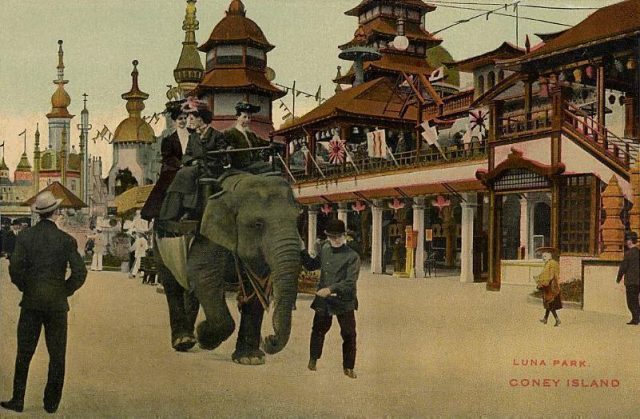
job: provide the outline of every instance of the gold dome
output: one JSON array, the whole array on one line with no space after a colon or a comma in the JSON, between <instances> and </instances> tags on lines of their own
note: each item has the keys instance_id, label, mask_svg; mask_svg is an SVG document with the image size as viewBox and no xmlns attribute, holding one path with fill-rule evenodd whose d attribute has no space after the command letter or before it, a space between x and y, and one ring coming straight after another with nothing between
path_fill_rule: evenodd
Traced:
<instances>
[{"instance_id":1,"label":"gold dome","mask_svg":"<svg viewBox=\"0 0 640 419\"><path fill-rule=\"evenodd\" d=\"M71 101L70 97L63 87L69 82L64 79L64 73L63 52L62 48L63 40L58 40L59 48L58 52L59 62L57 68L58 78L52 82L58 86L51 98L51 102L52 108L51 112L46 115L49 118L71 118L74 116L69 113L67 107L70 105Z\"/></svg>"},{"instance_id":2,"label":"gold dome","mask_svg":"<svg viewBox=\"0 0 640 419\"><path fill-rule=\"evenodd\" d=\"M121 122L115 130L113 141L114 143L133 142L139 142L152 143L154 140L155 134L151 126L141 118L133 117L129 117Z\"/></svg>"}]
</instances>

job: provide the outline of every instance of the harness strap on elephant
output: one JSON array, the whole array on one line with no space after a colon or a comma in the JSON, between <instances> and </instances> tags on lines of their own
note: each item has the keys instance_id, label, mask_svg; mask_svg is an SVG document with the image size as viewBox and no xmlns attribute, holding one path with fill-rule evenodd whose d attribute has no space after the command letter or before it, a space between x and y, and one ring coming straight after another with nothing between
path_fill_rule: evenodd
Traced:
<instances>
[{"instance_id":1,"label":"harness strap on elephant","mask_svg":"<svg viewBox=\"0 0 640 419\"><path fill-rule=\"evenodd\" d=\"M240 261L237 256L234 256L235 268L239 286L238 296L237 297L238 305L241 306L247 303L253 298L258 298L264 310L269 312L269 302L272 292L272 284L271 277L261 278L251 271L251 269Z\"/></svg>"}]
</instances>

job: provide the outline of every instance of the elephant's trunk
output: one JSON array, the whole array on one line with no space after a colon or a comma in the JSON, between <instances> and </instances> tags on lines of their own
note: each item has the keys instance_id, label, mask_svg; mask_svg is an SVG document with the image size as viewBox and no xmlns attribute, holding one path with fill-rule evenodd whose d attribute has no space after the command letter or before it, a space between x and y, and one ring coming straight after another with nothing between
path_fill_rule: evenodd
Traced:
<instances>
[{"instance_id":1,"label":"elephant's trunk","mask_svg":"<svg viewBox=\"0 0 640 419\"><path fill-rule=\"evenodd\" d=\"M267 253L271 256L267 257L271 270L271 277L273 281L274 302L273 323L274 334L265 338L263 345L263 349L266 353L273 354L282 350L286 345L290 337L291 327L292 310L297 296L297 288L298 276L301 268L300 247L298 236L296 232L285 237L281 232L280 237L270 241L272 245Z\"/></svg>"}]
</instances>

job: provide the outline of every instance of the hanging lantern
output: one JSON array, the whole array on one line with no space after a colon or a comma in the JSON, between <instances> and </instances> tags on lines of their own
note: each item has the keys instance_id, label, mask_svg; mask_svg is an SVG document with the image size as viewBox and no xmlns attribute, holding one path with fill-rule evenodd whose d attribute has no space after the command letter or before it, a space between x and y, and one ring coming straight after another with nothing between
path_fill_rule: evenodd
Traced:
<instances>
[{"instance_id":1,"label":"hanging lantern","mask_svg":"<svg viewBox=\"0 0 640 419\"><path fill-rule=\"evenodd\" d=\"M615 104L616 100L615 94L614 96L613 94L609 96L609 102L611 105Z\"/></svg>"},{"instance_id":2,"label":"hanging lantern","mask_svg":"<svg viewBox=\"0 0 640 419\"><path fill-rule=\"evenodd\" d=\"M581 83L582 79L582 71L580 68L576 68L573 72L574 79L576 83Z\"/></svg>"},{"instance_id":3,"label":"hanging lantern","mask_svg":"<svg viewBox=\"0 0 640 419\"><path fill-rule=\"evenodd\" d=\"M331 213L333 209L332 208L330 204L326 203L321 207L321 212L327 216Z\"/></svg>"},{"instance_id":4,"label":"hanging lantern","mask_svg":"<svg viewBox=\"0 0 640 419\"><path fill-rule=\"evenodd\" d=\"M626 99L625 96L622 95L618 98L620 106L624 105Z\"/></svg>"},{"instance_id":5,"label":"hanging lantern","mask_svg":"<svg viewBox=\"0 0 640 419\"><path fill-rule=\"evenodd\" d=\"M637 64L634 58L632 57L627 61L626 68L629 70L634 70L637 68Z\"/></svg>"},{"instance_id":6,"label":"hanging lantern","mask_svg":"<svg viewBox=\"0 0 640 419\"><path fill-rule=\"evenodd\" d=\"M451 201L446 199L441 195L438 195L436 199L432 201L432 206L437 207L440 214L442 210L442 209L451 205Z\"/></svg>"},{"instance_id":7,"label":"hanging lantern","mask_svg":"<svg viewBox=\"0 0 640 419\"><path fill-rule=\"evenodd\" d=\"M586 67L585 72L586 76L591 79L594 78L595 74L595 68L592 66L590 65Z\"/></svg>"},{"instance_id":8,"label":"hanging lantern","mask_svg":"<svg viewBox=\"0 0 640 419\"><path fill-rule=\"evenodd\" d=\"M396 211L405 207L405 203L397 198L395 198L388 204L389 208L394 209L394 211Z\"/></svg>"},{"instance_id":9,"label":"hanging lantern","mask_svg":"<svg viewBox=\"0 0 640 419\"><path fill-rule=\"evenodd\" d=\"M355 212L359 214L362 211L366 209L366 205L361 201L359 200L352 204L352 208Z\"/></svg>"},{"instance_id":10,"label":"hanging lantern","mask_svg":"<svg viewBox=\"0 0 640 419\"><path fill-rule=\"evenodd\" d=\"M614 66L618 73L623 73L625 70L625 66L622 62L621 60L617 59L615 60L614 61Z\"/></svg>"}]
</instances>

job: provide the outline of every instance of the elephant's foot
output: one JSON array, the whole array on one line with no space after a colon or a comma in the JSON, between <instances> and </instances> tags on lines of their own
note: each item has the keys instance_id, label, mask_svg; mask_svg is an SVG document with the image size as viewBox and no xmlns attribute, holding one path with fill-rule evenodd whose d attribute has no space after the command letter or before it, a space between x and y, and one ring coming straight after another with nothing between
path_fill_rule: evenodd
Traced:
<instances>
[{"instance_id":1,"label":"elephant's foot","mask_svg":"<svg viewBox=\"0 0 640 419\"><path fill-rule=\"evenodd\" d=\"M177 338L172 341L172 346L176 351L181 352L185 352L189 350L194 347L197 342L196 338L192 335L186 335Z\"/></svg>"},{"instance_id":2,"label":"elephant's foot","mask_svg":"<svg viewBox=\"0 0 640 419\"><path fill-rule=\"evenodd\" d=\"M234 326L232 322L231 327L226 330L217 330L211 327L209 321L202 321L197 327L198 342L201 348L207 350L212 350L216 348L230 336L233 332Z\"/></svg>"},{"instance_id":3,"label":"elephant's foot","mask_svg":"<svg viewBox=\"0 0 640 419\"><path fill-rule=\"evenodd\" d=\"M261 365L265 364L265 353L258 349L248 351L240 351L236 350L232 355L232 360L236 363L243 365Z\"/></svg>"}]
</instances>

